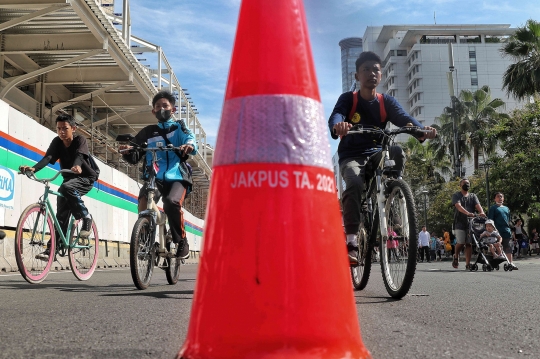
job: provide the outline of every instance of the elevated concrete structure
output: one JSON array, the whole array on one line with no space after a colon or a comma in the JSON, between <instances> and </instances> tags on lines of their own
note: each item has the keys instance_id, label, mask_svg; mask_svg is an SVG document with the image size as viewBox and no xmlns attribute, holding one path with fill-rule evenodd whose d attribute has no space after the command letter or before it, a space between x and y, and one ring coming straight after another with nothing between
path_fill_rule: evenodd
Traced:
<instances>
[{"instance_id":1,"label":"elevated concrete structure","mask_svg":"<svg viewBox=\"0 0 540 359\"><path fill-rule=\"evenodd\" d=\"M0 98L21 112L52 129L55 116L62 111L72 114L81 124L81 131L91 142L91 152L109 165L128 174L138 180L139 169L124 162L118 153L114 139L120 133L136 133L144 126L156 122L150 113L152 96L160 89L168 89L177 96L180 116L195 134L200 152L190 160L194 171L194 191L186 202L186 208L197 217L204 219L207 193L211 174L213 148L208 145L205 131L197 117L198 112L188 93L181 86L161 47L131 35L129 8L129 0L123 0L123 14L114 14L111 0L0 0ZM136 55L145 52L157 53L157 62L148 68L137 59Z\"/></svg>"}]
</instances>

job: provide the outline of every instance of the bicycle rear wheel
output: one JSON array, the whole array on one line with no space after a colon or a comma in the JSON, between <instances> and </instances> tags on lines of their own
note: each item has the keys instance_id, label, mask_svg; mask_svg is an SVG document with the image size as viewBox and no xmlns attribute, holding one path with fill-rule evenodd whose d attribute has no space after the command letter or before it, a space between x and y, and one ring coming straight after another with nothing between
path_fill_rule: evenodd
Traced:
<instances>
[{"instance_id":1,"label":"bicycle rear wheel","mask_svg":"<svg viewBox=\"0 0 540 359\"><path fill-rule=\"evenodd\" d=\"M368 232L362 225L358 231L357 239L358 241L358 265L354 266L351 266L351 275L354 289L361 290L365 288L369 279L369 275L371 272L371 260L373 252L373 243L370 239Z\"/></svg>"},{"instance_id":2,"label":"bicycle rear wheel","mask_svg":"<svg viewBox=\"0 0 540 359\"><path fill-rule=\"evenodd\" d=\"M148 217L140 217L136 222L133 229L130 246L130 260L131 274L134 284L138 289L143 290L149 286L154 267L155 250L154 241L154 237L150 221Z\"/></svg>"},{"instance_id":3,"label":"bicycle rear wheel","mask_svg":"<svg viewBox=\"0 0 540 359\"><path fill-rule=\"evenodd\" d=\"M15 238L15 255L18 268L21 274L26 281L33 284L42 282L48 274L54 260L55 252L55 235L53 222L50 216L45 217L45 211L39 204L35 203L27 207L20 216L17 226ZM50 241L49 255L47 260L37 258L35 257L45 251L48 241Z\"/></svg>"},{"instance_id":4,"label":"bicycle rear wheel","mask_svg":"<svg viewBox=\"0 0 540 359\"><path fill-rule=\"evenodd\" d=\"M386 216L386 224L389 229L390 225L397 234L395 238L398 242L398 249L388 248L388 236L381 236L381 245L380 250L382 275L385 286L390 296L396 299L400 299L408 293L413 281L416 268L416 263L417 247L415 207L412 193L407 183L402 180L394 180L388 183L388 195L385 208Z\"/></svg>"},{"instance_id":5,"label":"bicycle rear wheel","mask_svg":"<svg viewBox=\"0 0 540 359\"><path fill-rule=\"evenodd\" d=\"M73 224L70 235L69 260L70 266L73 273L78 280L84 281L89 279L93 274L97 265L99 245L99 239L96 225L94 221L92 221L92 225L91 232L88 238L84 239L79 237L82 224L82 220L79 220ZM75 244L78 247L71 247Z\"/></svg>"}]
</instances>

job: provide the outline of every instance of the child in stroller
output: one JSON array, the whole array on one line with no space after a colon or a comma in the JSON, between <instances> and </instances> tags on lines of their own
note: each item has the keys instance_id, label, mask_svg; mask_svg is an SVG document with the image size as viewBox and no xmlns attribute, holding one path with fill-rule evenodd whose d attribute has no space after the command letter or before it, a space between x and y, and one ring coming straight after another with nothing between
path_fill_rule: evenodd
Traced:
<instances>
[{"instance_id":1,"label":"child in stroller","mask_svg":"<svg viewBox=\"0 0 540 359\"><path fill-rule=\"evenodd\" d=\"M480 236L481 241L488 246L491 253L494 259L497 258L507 260L502 254L502 238L499 233L495 228L494 221L492 220L487 220L485 223L485 230Z\"/></svg>"},{"instance_id":2,"label":"child in stroller","mask_svg":"<svg viewBox=\"0 0 540 359\"><path fill-rule=\"evenodd\" d=\"M489 236L484 235L481 240L481 237L485 232L492 233L495 229L493 221L480 217L469 217L469 234L473 243L477 247L478 251L476 262L469 267L471 271L478 271L478 263L482 263L482 271L491 271L494 269L499 270L499 264L508 260L501 246L498 247L497 252L493 251L489 255L487 251L489 249L488 244L492 244L494 248L496 243L488 243ZM503 270L508 271L513 269L510 264L506 263ZM489 232L486 227L491 227Z\"/></svg>"}]
</instances>

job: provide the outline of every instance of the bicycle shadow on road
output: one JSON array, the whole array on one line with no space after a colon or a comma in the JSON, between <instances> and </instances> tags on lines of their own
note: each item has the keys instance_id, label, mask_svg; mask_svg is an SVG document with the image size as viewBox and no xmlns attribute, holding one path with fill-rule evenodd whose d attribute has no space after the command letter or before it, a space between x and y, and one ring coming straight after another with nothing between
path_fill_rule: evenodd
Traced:
<instances>
[{"instance_id":1,"label":"bicycle shadow on road","mask_svg":"<svg viewBox=\"0 0 540 359\"><path fill-rule=\"evenodd\" d=\"M101 296L110 297L132 297L137 296L148 297L152 297L158 299L174 299L189 300L193 300L194 290L187 290L173 291L161 292L143 291L136 289L133 291L120 293L116 293L104 294ZM187 295L190 297L177 297L177 295Z\"/></svg>"},{"instance_id":2,"label":"bicycle shadow on road","mask_svg":"<svg viewBox=\"0 0 540 359\"><path fill-rule=\"evenodd\" d=\"M356 292L355 295L355 304L358 305L380 304L383 303L393 303L400 300L389 297L383 296L376 296L360 295L356 295ZM367 301L358 301L359 298L366 300Z\"/></svg>"},{"instance_id":3,"label":"bicycle shadow on road","mask_svg":"<svg viewBox=\"0 0 540 359\"><path fill-rule=\"evenodd\" d=\"M89 283L78 282L62 284L54 283L49 283L31 284L24 282L13 281L0 282L0 289L10 289L33 290L54 289L62 292L81 293L96 293L101 296L108 297L122 297L139 296L160 298L183 299L193 300L194 290L184 290L161 292L155 292L151 290L142 291L137 289L131 284L118 284L103 286L96 286ZM150 287L156 290L161 290L163 287L170 288L169 285L157 285ZM191 297L177 297L177 295L187 295ZM178 280L181 281L190 281L188 280Z\"/></svg>"},{"instance_id":4,"label":"bicycle shadow on road","mask_svg":"<svg viewBox=\"0 0 540 359\"><path fill-rule=\"evenodd\" d=\"M45 289L56 289L60 291L75 292L101 292L111 290L126 289L133 289L133 285L123 284L117 285L97 286L90 283L80 282L68 283L64 284L54 283L46 283L30 284L26 282L20 282L13 280L5 282L0 282L0 288L11 289L24 289L28 290Z\"/></svg>"}]
</instances>

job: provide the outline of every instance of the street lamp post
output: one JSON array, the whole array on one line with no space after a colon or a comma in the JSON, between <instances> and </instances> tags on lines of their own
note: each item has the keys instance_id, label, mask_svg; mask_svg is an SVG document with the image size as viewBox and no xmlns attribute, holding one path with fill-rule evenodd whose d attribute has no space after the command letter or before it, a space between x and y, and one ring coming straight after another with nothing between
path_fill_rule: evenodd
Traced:
<instances>
[{"instance_id":1,"label":"street lamp post","mask_svg":"<svg viewBox=\"0 0 540 359\"><path fill-rule=\"evenodd\" d=\"M427 199L428 191L425 190L421 192L424 194L424 224L428 229L427 218Z\"/></svg>"},{"instance_id":2,"label":"street lamp post","mask_svg":"<svg viewBox=\"0 0 540 359\"><path fill-rule=\"evenodd\" d=\"M455 95L454 88L453 73L455 69L454 64L452 43L448 43L449 61L449 72L447 73L447 77L449 92L451 100L452 112L452 119L454 146L454 177L462 177L461 168L461 162L459 156L459 135L456 123L456 114L455 101L454 99Z\"/></svg>"},{"instance_id":3,"label":"street lamp post","mask_svg":"<svg viewBox=\"0 0 540 359\"><path fill-rule=\"evenodd\" d=\"M487 208L489 208L490 204L490 198L489 179L489 170L492 162L486 161L481 165L484 167L485 173L486 190Z\"/></svg>"}]
</instances>

